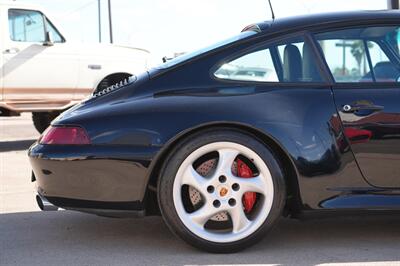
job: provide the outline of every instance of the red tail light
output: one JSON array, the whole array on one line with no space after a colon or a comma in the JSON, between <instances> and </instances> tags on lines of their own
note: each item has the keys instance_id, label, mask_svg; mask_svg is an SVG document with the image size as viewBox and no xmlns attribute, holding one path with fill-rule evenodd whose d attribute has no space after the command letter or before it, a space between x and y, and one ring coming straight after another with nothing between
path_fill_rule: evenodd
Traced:
<instances>
[{"instance_id":1,"label":"red tail light","mask_svg":"<svg viewBox=\"0 0 400 266\"><path fill-rule=\"evenodd\" d=\"M40 144L57 145L85 145L90 144L90 140L86 132L83 128L75 126L69 127L49 127L43 134L40 140Z\"/></svg>"}]
</instances>

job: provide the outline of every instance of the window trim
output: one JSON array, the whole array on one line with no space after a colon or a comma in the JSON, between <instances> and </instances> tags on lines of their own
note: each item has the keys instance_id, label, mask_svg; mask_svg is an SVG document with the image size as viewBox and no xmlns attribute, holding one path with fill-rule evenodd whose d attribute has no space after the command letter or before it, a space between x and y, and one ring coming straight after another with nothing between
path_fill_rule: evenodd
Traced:
<instances>
[{"instance_id":1,"label":"window trim","mask_svg":"<svg viewBox=\"0 0 400 266\"><path fill-rule=\"evenodd\" d=\"M363 42L364 47L370 71L372 80L373 80L373 83L377 83L375 75L375 72L370 52L370 48L368 46L368 41L364 39ZM378 48L381 48L379 44L376 44L380 47ZM386 54L385 55L386 57Z\"/></svg>"},{"instance_id":2,"label":"window trim","mask_svg":"<svg viewBox=\"0 0 400 266\"><path fill-rule=\"evenodd\" d=\"M272 58L274 67L279 80L282 80L283 78L283 73L282 60L280 56L279 52L276 46L275 46L270 49L270 53Z\"/></svg>"},{"instance_id":3,"label":"window trim","mask_svg":"<svg viewBox=\"0 0 400 266\"><path fill-rule=\"evenodd\" d=\"M321 65L322 63L320 56L317 52L315 44L309 31L304 30L299 32L294 33L286 34L267 40L263 40L253 45L250 45L222 59L217 61L210 69L209 74L212 80L219 82L225 83L246 84L253 84L265 86L280 86L284 87L293 86L307 86L318 87L330 85L331 83L326 72L326 69ZM309 44L316 59L316 63L321 77L321 81L317 82L291 82L275 81L271 82L265 81L241 80L226 79L218 78L215 73L224 63L229 62L251 53L259 51L264 47L264 49L268 49L273 57L270 45L288 39L296 38L297 37L302 37L305 43ZM275 65L275 59L273 59L274 67ZM278 72L275 73L278 75Z\"/></svg>"},{"instance_id":4,"label":"window trim","mask_svg":"<svg viewBox=\"0 0 400 266\"><path fill-rule=\"evenodd\" d=\"M45 24L45 28L47 32L47 23L50 24L50 25L56 32L61 38L61 42L53 42L56 43L65 43L66 41L65 37L64 37L51 21L47 16L43 14L44 19L46 23Z\"/></svg>"},{"instance_id":5,"label":"window trim","mask_svg":"<svg viewBox=\"0 0 400 266\"><path fill-rule=\"evenodd\" d=\"M367 23L365 22L357 24L352 24L344 27L334 26L324 29L320 29L314 30L310 32L310 36L313 38L314 42L318 49L317 49L319 56L323 61L324 68L326 73L330 76L330 80L331 86L340 89L346 88L349 89L376 89L378 84L381 89L387 88L400 87L400 82L336 82L327 62L325 58L324 53L316 37L318 34L331 32L352 29L363 27L382 27L399 26L400 21L395 22L393 19L392 21L388 21L371 23L371 22ZM381 44L377 43L381 48L382 50Z\"/></svg>"}]
</instances>

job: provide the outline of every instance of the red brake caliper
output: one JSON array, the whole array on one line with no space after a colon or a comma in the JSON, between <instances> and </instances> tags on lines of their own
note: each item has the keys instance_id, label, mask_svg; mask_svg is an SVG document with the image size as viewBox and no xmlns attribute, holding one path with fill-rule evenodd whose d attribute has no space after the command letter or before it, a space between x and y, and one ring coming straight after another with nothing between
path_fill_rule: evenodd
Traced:
<instances>
[{"instance_id":1,"label":"red brake caliper","mask_svg":"<svg viewBox=\"0 0 400 266\"><path fill-rule=\"evenodd\" d=\"M251 212L252 208L253 208L256 201L256 193L254 192L245 192L242 201L244 208L245 213L247 213ZM243 160L237 159L237 173L239 177L244 178L249 178L253 177L253 171L242 161Z\"/></svg>"}]
</instances>

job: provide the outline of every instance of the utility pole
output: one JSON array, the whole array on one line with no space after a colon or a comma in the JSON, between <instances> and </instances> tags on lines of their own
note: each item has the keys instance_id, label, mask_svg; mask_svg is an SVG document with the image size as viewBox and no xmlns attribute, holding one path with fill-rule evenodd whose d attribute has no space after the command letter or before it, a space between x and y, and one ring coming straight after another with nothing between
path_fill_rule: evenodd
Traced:
<instances>
[{"instance_id":1,"label":"utility pole","mask_svg":"<svg viewBox=\"0 0 400 266\"><path fill-rule=\"evenodd\" d=\"M342 55L342 61L343 59L342 66L342 74L344 75L348 74L346 72L346 48L348 47L352 47L352 45L348 43L344 40L340 43L336 43L335 46L338 47L342 47L343 50Z\"/></svg>"},{"instance_id":2,"label":"utility pole","mask_svg":"<svg viewBox=\"0 0 400 266\"><path fill-rule=\"evenodd\" d=\"M388 9L399 9L400 7L400 3L399 3L400 1L398 0L387 0L388 5Z\"/></svg>"},{"instance_id":3,"label":"utility pole","mask_svg":"<svg viewBox=\"0 0 400 266\"><path fill-rule=\"evenodd\" d=\"M109 29L110 39L110 43L113 43L113 39L112 24L111 6L111 0L108 0L108 9L109 25Z\"/></svg>"},{"instance_id":4,"label":"utility pole","mask_svg":"<svg viewBox=\"0 0 400 266\"><path fill-rule=\"evenodd\" d=\"M102 36L101 35L101 0L98 0L98 31L99 43L101 43Z\"/></svg>"}]
</instances>

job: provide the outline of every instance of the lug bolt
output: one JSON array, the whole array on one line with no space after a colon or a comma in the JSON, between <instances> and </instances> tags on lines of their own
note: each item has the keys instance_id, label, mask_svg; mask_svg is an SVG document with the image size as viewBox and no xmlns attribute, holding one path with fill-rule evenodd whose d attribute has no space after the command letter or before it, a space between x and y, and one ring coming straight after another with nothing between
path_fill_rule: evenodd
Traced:
<instances>
[{"instance_id":1,"label":"lug bolt","mask_svg":"<svg viewBox=\"0 0 400 266\"><path fill-rule=\"evenodd\" d=\"M215 208L219 208L221 204L219 200L215 200L213 201L213 205Z\"/></svg>"},{"instance_id":2,"label":"lug bolt","mask_svg":"<svg viewBox=\"0 0 400 266\"><path fill-rule=\"evenodd\" d=\"M210 186L207 187L207 192L209 193L213 193L214 191L214 187L210 185Z\"/></svg>"},{"instance_id":3,"label":"lug bolt","mask_svg":"<svg viewBox=\"0 0 400 266\"><path fill-rule=\"evenodd\" d=\"M238 191L240 189L240 185L238 183L234 183L232 186L232 188L234 191Z\"/></svg>"},{"instance_id":4,"label":"lug bolt","mask_svg":"<svg viewBox=\"0 0 400 266\"><path fill-rule=\"evenodd\" d=\"M223 175L222 174L219 178L219 180L221 183L225 183L226 181L226 177Z\"/></svg>"},{"instance_id":5,"label":"lug bolt","mask_svg":"<svg viewBox=\"0 0 400 266\"><path fill-rule=\"evenodd\" d=\"M228 202L230 206L235 206L236 204L236 200L232 198L231 199L230 198Z\"/></svg>"}]
</instances>

